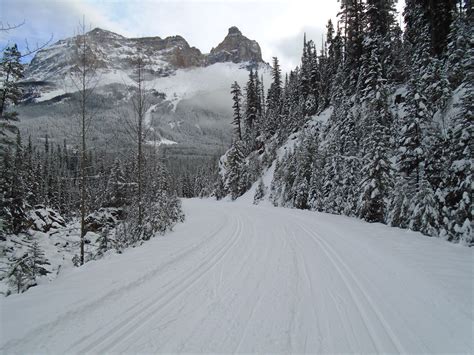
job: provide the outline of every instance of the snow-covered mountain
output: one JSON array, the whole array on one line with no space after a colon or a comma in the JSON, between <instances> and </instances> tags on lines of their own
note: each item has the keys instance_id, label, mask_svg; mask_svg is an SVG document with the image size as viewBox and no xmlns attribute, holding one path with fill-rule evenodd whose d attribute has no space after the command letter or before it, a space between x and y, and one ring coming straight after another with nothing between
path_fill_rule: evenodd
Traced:
<instances>
[{"instance_id":1,"label":"snow-covered mountain","mask_svg":"<svg viewBox=\"0 0 474 355\"><path fill-rule=\"evenodd\" d=\"M174 142L173 149L199 151L205 154L214 154L217 150L221 151L229 144L231 137L231 105L230 86L235 80L244 86L247 79L249 68L257 69L267 83L269 78L268 65L263 62L260 47L257 42L244 36L237 27L231 27L222 42L206 54L191 46L182 36L134 38L128 38L112 32L97 28L85 34L91 56L97 64L97 87L95 92L104 102L98 109L103 121L93 140L102 141L106 139L98 131L107 131L107 123L116 124L116 106L127 105L129 89L136 84L133 60L139 52L144 58L146 72L145 85L153 94L153 104L147 115L147 121L154 129L157 136L151 141ZM66 98L77 90L70 77L77 65L77 44L81 36L63 39L38 52L27 68L23 85L25 89L25 101L19 109L22 120L20 125L23 130L37 138L43 137L47 134L53 138L63 139L60 127L68 127L70 118L66 108Z\"/></svg>"},{"instance_id":2,"label":"snow-covered mountain","mask_svg":"<svg viewBox=\"0 0 474 355\"><path fill-rule=\"evenodd\" d=\"M86 33L88 49L98 68L103 72L121 70L128 72L133 70L132 59L139 53L144 57L148 74L162 77L167 76L179 69L187 68L202 67L218 63L229 62L238 63L249 62L254 64L263 63L259 43L244 36L236 26L229 28L228 34L221 43L208 54L202 54L200 50L195 47L191 47L185 39L179 35L167 37L163 39L159 37L127 38L115 33L98 28ZM61 40L50 46L38 52L31 62L26 73L27 81L56 81L65 77L72 71L77 64L76 56L77 44L82 39L81 35Z\"/></svg>"}]
</instances>

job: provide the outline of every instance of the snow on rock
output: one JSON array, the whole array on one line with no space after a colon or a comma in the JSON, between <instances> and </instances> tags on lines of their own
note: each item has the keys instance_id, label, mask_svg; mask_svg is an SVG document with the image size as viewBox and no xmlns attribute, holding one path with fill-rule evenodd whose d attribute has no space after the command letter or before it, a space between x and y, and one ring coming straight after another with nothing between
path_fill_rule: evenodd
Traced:
<instances>
[{"instance_id":1,"label":"snow on rock","mask_svg":"<svg viewBox=\"0 0 474 355\"><path fill-rule=\"evenodd\" d=\"M88 215L85 220L86 226L86 230L94 232L100 232L103 228L107 226L111 228L115 227L119 221L123 220L124 216L124 211L120 208L113 208L102 208Z\"/></svg>"},{"instance_id":2,"label":"snow on rock","mask_svg":"<svg viewBox=\"0 0 474 355\"><path fill-rule=\"evenodd\" d=\"M66 226L65 220L55 211L52 209L41 205L37 205L35 209L30 212L28 217L29 223L32 229L36 231L47 232L53 229L58 229Z\"/></svg>"}]
</instances>

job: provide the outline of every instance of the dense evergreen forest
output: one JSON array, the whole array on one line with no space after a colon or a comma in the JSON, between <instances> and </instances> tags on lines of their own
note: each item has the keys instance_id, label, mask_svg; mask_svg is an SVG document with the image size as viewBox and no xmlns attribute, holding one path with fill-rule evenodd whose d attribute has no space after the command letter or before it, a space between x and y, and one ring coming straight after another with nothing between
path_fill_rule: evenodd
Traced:
<instances>
[{"instance_id":1,"label":"dense evergreen forest","mask_svg":"<svg viewBox=\"0 0 474 355\"><path fill-rule=\"evenodd\" d=\"M276 205L359 217L369 222L379 222L472 245L472 177L473 59L473 15L471 1L455 1L407 0L403 14L404 31L398 23L394 0L344 0L341 4L337 25L328 21L326 38L321 49L305 37L300 66L283 77L276 57L273 61L272 72L273 81L266 94L258 74L251 71L248 82L243 91L236 82L232 86L235 134L232 146L223 159L222 173L216 188L217 198L230 194L233 200L244 194L276 157L276 150L295 132L301 132L292 152L277 159L271 187L259 181L254 200L259 201L268 189L270 200ZM326 123L315 124L313 119L323 112L331 114Z\"/></svg>"}]
</instances>

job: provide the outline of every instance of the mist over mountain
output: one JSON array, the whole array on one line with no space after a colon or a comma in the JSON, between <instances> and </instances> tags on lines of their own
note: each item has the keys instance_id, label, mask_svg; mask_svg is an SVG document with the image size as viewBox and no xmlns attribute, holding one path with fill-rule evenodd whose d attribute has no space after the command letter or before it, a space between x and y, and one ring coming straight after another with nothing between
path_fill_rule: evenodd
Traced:
<instances>
[{"instance_id":1,"label":"mist over mountain","mask_svg":"<svg viewBox=\"0 0 474 355\"><path fill-rule=\"evenodd\" d=\"M150 93L151 106L147 116L147 123L152 129L151 141L160 145L165 143L177 155L212 155L222 152L231 141L231 108L230 85L235 81L246 83L249 68L257 70L268 83L269 65L263 62L259 43L246 38L235 25L220 43L207 54L192 46L182 36L130 38L97 27L85 34L88 45L88 55L96 70L96 92L100 101L91 132L94 141L102 145L106 143L111 150L123 148L122 144L114 145L114 138L120 130L116 123L121 111L130 104L130 89L136 85L134 59L139 55L143 58L145 86ZM35 140L42 139L47 135L54 141L70 140L72 119L68 113L68 98L77 91L73 79L78 67L77 46L82 36L74 36L59 41L39 51L28 66L21 84L24 90L23 100L18 109L22 117L20 129Z\"/></svg>"}]
</instances>

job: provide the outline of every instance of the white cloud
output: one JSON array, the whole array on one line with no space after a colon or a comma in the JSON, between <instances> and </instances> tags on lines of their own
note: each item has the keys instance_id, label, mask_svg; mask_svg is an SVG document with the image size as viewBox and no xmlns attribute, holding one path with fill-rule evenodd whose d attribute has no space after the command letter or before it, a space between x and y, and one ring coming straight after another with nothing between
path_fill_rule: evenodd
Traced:
<instances>
[{"instance_id":1,"label":"white cloud","mask_svg":"<svg viewBox=\"0 0 474 355\"><path fill-rule=\"evenodd\" d=\"M2 17L14 23L26 21L26 24L16 31L8 35L11 41L18 41L27 38L33 42L41 42L48 39L52 32L56 40L74 35L83 16L91 28L100 27L129 37L182 35L189 43L205 53L222 41L229 27L235 25L248 37L258 41L262 49L264 60L270 61L273 56L279 56L283 68L288 70L298 64L301 53L303 32L307 32L309 39L313 39L319 46L328 18L335 19L340 3L334 0L157 0L0 0ZM402 0L397 7L404 5Z\"/></svg>"}]
</instances>

